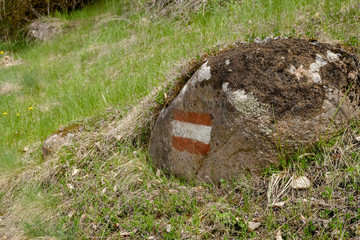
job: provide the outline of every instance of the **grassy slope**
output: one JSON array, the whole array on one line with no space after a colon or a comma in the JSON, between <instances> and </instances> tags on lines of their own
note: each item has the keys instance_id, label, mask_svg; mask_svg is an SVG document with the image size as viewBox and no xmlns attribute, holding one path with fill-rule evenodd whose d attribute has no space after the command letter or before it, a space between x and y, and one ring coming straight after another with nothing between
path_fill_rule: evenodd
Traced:
<instances>
[{"instance_id":1,"label":"grassy slope","mask_svg":"<svg viewBox=\"0 0 360 240\"><path fill-rule=\"evenodd\" d=\"M338 41L355 46L359 46L358 30L360 26L359 4L356 0L333 1L293 0L289 1L279 0L231 1L221 4L214 0L202 4L198 10L193 12L177 10L181 18L169 10L167 16L163 16L156 8L149 10L139 1L135 3L108 0L99 2L95 6L72 14L59 16L69 29L67 33L50 42L27 45L12 43L1 43L0 49L24 60L24 64L1 70L0 81L19 84L23 89L9 95L0 95L0 111L8 113L0 117L0 164L1 174L11 176L42 166L39 144L62 124L97 114L102 116L109 107L126 111L154 87L165 80L165 74L175 67L177 62L193 57L220 42L231 42L239 40L251 41L257 36L286 36L311 38L316 37L322 40ZM156 176L145 162L147 158L146 151L121 145L110 154L94 153L91 159L76 157L73 150L49 166L68 165L65 170L39 183L19 184L16 189L14 211L27 213L31 218L19 221L27 236L56 236L60 238L71 238L99 236L118 236L121 232L138 230L133 236L166 235L171 239L187 235L211 238L211 234L246 236L244 221L251 217L264 205L249 207L249 199L261 196L261 191L253 192L250 186L257 186L249 180L249 186L238 186L240 179L221 187L205 185L199 190L181 182ZM81 177L91 176L95 181L84 181L76 192L68 190L69 182L75 181L71 176L73 169L83 169ZM284 223L271 223L271 217L275 215L267 208L264 215L266 226L263 230L272 233ZM350 163L344 167L353 169L353 179L358 189L359 170L357 166L357 157L347 159ZM34 151L29 163L24 163L22 149L27 146ZM114 186L125 186L120 193L113 192L104 197L103 189L114 189ZM312 233L308 220L300 230L300 236ZM319 157L312 159L324 164L326 153L319 150ZM8 200L8 191L0 189L0 197L5 204ZM179 226L178 230L165 231L167 224ZM125 165L130 168L125 173L132 174L131 179L121 173ZM310 208L305 217L309 219L314 212ZM234 192L244 192L241 197L230 194ZM45 222L51 226L45 230L41 228ZM56 211L56 218L47 218ZM38 210L34 213L28 214L31 208ZM69 197L55 197L62 193ZM215 233L206 233L207 227ZM122 16L115 19L110 16ZM116 174L117 180L110 173ZM340 229L342 234L347 231Z\"/></svg>"}]
</instances>

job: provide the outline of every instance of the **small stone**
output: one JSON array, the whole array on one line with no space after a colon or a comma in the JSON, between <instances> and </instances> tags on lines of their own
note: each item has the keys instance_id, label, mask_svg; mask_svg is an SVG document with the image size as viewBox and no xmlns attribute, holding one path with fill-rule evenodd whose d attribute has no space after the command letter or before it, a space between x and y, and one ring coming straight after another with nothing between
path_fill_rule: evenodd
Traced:
<instances>
[{"instance_id":1,"label":"small stone","mask_svg":"<svg viewBox=\"0 0 360 240\"><path fill-rule=\"evenodd\" d=\"M275 236L275 240L282 240L281 230L278 230Z\"/></svg>"},{"instance_id":2,"label":"small stone","mask_svg":"<svg viewBox=\"0 0 360 240\"><path fill-rule=\"evenodd\" d=\"M130 232L124 231L125 232L121 232L120 235L120 236L124 237L129 236L132 234Z\"/></svg>"},{"instance_id":3,"label":"small stone","mask_svg":"<svg viewBox=\"0 0 360 240\"><path fill-rule=\"evenodd\" d=\"M356 136L355 139L357 142L360 142L360 136Z\"/></svg>"},{"instance_id":4,"label":"small stone","mask_svg":"<svg viewBox=\"0 0 360 240\"><path fill-rule=\"evenodd\" d=\"M270 205L270 207L280 208L284 207L287 202L288 201L284 201L280 202L277 202Z\"/></svg>"},{"instance_id":5,"label":"small stone","mask_svg":"<svg viewBox=\"0 0 360 240\"><path fill-rule=\"evenodd\" d=\"M155 236L151 236L146 239L150 240L156 240Z\"/></svg>"},{"instance_id":6,"label":"small stone","mask_svg":"<svg viewBox=\"0 0 360 240\"><path fill-rule=\"evenodd\" d=\"M157 168L156 175L158 177L162 176L161 175L161 171L158 169Z\"/></svg>"},{"instance_id":7,"label":"small stone","mask_svg":"<svg viewBox=\"0 0 360 240\"><path fill-rule=\"evenodd\" d=\"M254 40L255 43L262 43L262 41L260 37L256 37Z\"/></svg>"},{"instance_id":8,"label":"small stone","mask_svg":"<svg viewBox=\"0 0 360 240\"><path fill-rule=\"evenodd\" d=\"M172 228L171 224L168 224L166 227L166 231L169 232L173 231L172 230Z\"/></svg>"},{"instance_id":9,"label":"small stone","mask_svg":"<svg viewBox=\"0 0 360 240\"><path fill-rule=\"evenodd\" d=\"M248 232L252 232L261 226L261 223L259 222L248 222L248 226L247 230Z\"/></svg>"},{"instance_id":10,"label":"small stone","mask_svg":"<svg viewBox=\"0 0 360 240\"><path fill-rule=\"evenodd\" d=\"M262 41L265 43L269 42L272 38L271 37L267 37Z\"/></svg>"},{"instance_id":11,"label":"small stone","mask_svg":"<svg viewBox=\"0 0 360 240\"><path fill-rule=\"evenodd\" d=\"M305 176L299 176L301 177L294 178L291 183L292 188L297 189L307 189L311 187L311 183L309 179Z\"/></svg>"}]
</instances>

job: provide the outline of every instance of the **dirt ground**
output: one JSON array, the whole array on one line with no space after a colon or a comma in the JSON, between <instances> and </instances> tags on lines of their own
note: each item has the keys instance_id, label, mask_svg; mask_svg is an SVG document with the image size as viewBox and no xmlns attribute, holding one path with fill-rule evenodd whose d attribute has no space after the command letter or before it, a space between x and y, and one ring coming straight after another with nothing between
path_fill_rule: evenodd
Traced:
<instances>
[{"instance_id":1,"label":"dirt ground","mask_svg":"<svg viewBox=\"0 0 360 240\"><path fill-rule=\"evenodd\" d=\"M214 89L221 89L222 85L225 81L229 83L228 88L239 89L243 89L247 92L252 92L259 101L272 105L277 119L285 117L290 114L310 117L318 112L322 107L325 96L326 88L330 88L341 89L344 94L352 84L352 88L349 93L351 99L358 105L359 100L358 95L359 84L356 80L353 85L351 80L360 79L359 73L354 71L354 69L359 69L359 62L355 57L344 50L339 46L334 46L326 43L310 42L306 40L298 39L279 39L261 43L239 43L235 49L230 49L222 54L218 57L210 59L209 64L212 68L212 81L204 81L202 85L211 84ZM306 69L310 68L317 54L325 55L329 50L345 61L341 69L337 65L336 61L330 62L320 68L319 72L321 76L326 76L323 80L321 84L308 80ZM288 67L292 65L297 71L294 75ZM225 59L229 59L230 65L224 64Z\"/></svg>"}]
</instances>

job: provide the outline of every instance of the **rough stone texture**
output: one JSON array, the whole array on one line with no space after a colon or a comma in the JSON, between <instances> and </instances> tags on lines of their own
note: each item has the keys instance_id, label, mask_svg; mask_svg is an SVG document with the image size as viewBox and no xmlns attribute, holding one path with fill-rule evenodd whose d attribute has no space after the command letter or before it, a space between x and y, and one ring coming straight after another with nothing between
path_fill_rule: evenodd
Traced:
<instances>
[{"instance_id":1,"label":"rough stone texture","mask_svg":"<svg viewBox=\"0 0 360 240\"><path fill-rule=\"evenodd\" d=\"M63 32L63 26L64 24L60 19L56 18L41 18L37 20L36 20L29 25L28 28L28 39L36 39L42 41L48 41L59 35Z\"/></svg>"},{"instance_id":2,"label":"rough stone texture","mask_svg":"<svg viewBox=\"0 0 360 240\"><path fill-rule=\"evenodd\" d=\"M4 57L0 58L0 68L5 68L14 66L19 65L23 63L23 61L24 60L20 59L15 60L14 57L9 56L5 55Z\"/></svg>"},{"instance_id":3,"label":"rough stone texture","mask_svg":"<svg viewBox=\"0 0 360 240\"><path fill-rule=\"evenodd\" d=\"M278 39L260 43L240 44L236 47L223 52L205 62L199 70L194 74L171 104L161 112L154 127L150 142L150 153L155 164L180 177L205 181L216 181L234 176L243 170L258 171L279 162L280 145L282 151L291 152L298 148L312 145L322 136L333 134L346 125L348 121L359 115L359 63L356 57L336 46L303 40L287 39Z\"/></svg>"},{"instance_id":4,"label":"rough stone texture","mask_svg":"<svg viewBox=\"0 0 360 240\"><path fill-rule=\"evenodd\" d=\"M44 141L42 150L43 154L43 159L46 160L55 154L64 146L70 145L73 141L75 134L76 131L81 131L82 127L79 125L75 125L66 128L62 128L52 134Z\"/></svg>"}]
</instances>

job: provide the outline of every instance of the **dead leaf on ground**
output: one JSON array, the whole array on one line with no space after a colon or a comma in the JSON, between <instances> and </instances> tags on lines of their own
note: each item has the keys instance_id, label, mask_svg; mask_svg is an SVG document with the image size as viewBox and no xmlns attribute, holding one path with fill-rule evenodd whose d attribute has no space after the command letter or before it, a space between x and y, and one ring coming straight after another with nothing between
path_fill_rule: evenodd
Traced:
<instances>
[{"instance_id":1,"label":"dead leaf on ground","mask_svg":"<svg viewBox=\"0 0 360 240\"><path fill-rule=\"evenodd\" d=\"M284 201L280 202L276 202L270 205L270 207L280 208L284 207L287 202L288 201Z\"/></svg>"},{"instance_id":2,"label":"dead leaf on ground","mask_svg":"<svg viewBox=\"0 0 360 240\"><path fill-rule=\"evenodd\" d=\"M293 179L291 183L292 188L295 189L307 189L311 187L311 183L309 179L305 176L299 176L301 177L293 178Z\"/></svg>"},{"instance_id":3,"label":"dead leaf on ground","mask_svg":"<svg viewBox=\"0 0 360 240\"><path fill-rule=\"evenodd\" d=\"M259 222L248 222L248 226L247 230L248 232L252 232L261 226L261 223Z\"/></svg>"},{"instance_id":4,"label":"dead leaf on ground","mask_svg":"<svg viewBox=\"0 0 360 240\"><path fill-rule=\"evenodd\" d=\"M305 153L299 156L300 159L307 157L312 157L317 155L314 153Z\"/></svg>"}]
</instances>

